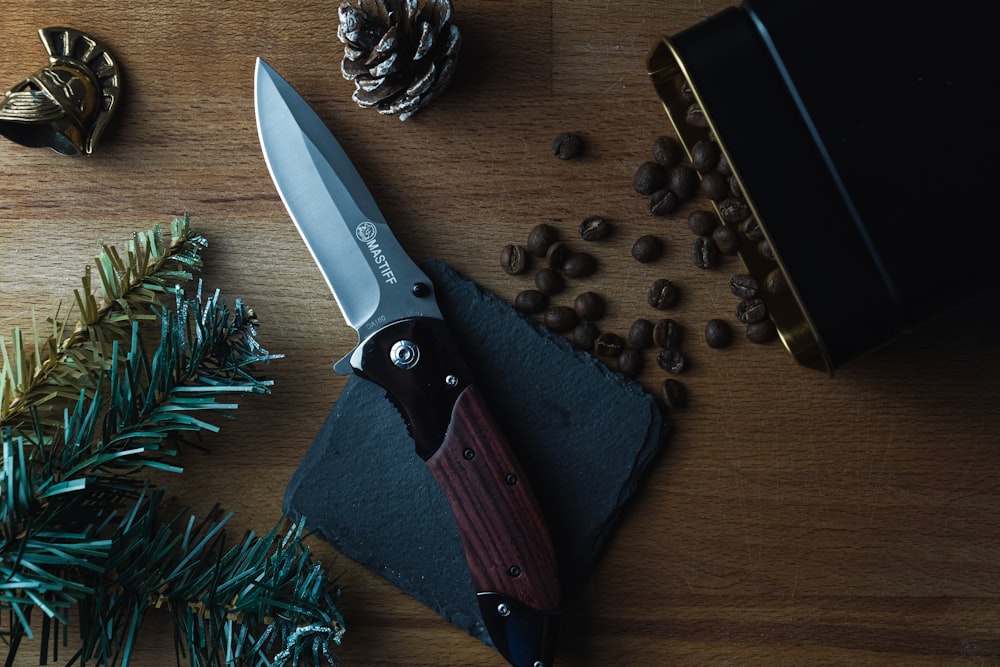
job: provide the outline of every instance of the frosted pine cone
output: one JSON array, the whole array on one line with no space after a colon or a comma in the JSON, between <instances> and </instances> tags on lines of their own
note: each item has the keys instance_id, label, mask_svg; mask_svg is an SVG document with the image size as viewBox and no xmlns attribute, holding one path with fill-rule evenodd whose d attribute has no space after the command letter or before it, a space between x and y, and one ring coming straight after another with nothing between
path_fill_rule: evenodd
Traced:
<instances>
[{"instance_id":1,"label":"frosted pine cone","mask_svg":"<svg viewBox=\"0 0 1000 667\"><path fill-rule=\"evenodd\" d=\"M450 0L424 0L421 7L419 0L358 0L356 7L346 0L339 7L338 37L344 45L342 72L345 78L355 83L354 101L361 107L376 107L380 113L399 116L403 121L426 105L445 88L453 73L461 40L457 27L451 23L452 9Z\"/></svg>"}]
</instances>

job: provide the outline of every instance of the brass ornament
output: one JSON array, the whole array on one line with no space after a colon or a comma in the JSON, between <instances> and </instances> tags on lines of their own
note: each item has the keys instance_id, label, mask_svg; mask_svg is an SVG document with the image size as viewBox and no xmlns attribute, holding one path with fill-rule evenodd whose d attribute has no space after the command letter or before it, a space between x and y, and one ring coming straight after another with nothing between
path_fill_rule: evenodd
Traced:
<instances>
[{"instance_id":1,"label":"brass ornament","mask_svg":"<svg viewBox=\"0 0 1000 667\"><path fill-rule=\"evenodd\" d=\"M92 36L77 30L59 27L39 29L39 37L49 55L49 64L9 89L0 101L0 134L14 142L29 147L49 147L61 154L73 156L92 154L120 102L121 76L119 65L109 50Z\"/></svg>"}]
</instances>

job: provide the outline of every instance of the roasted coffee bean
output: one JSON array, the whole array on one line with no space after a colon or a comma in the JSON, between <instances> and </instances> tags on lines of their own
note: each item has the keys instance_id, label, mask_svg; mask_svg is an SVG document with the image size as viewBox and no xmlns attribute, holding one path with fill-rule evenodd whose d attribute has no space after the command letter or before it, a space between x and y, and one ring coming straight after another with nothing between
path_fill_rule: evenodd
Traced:
<instances>
[{"instance_id":1,"label":"roasted coffee bean","mask_svg":"<svg viewBox=\"0 0 1000 667\"><path fill-rule=\"evenodd\" d=\"M558 271L562 270L564 263L571 253L569 245L561 241L557 241L549 246L545 256L547 262L550 268Z\"/></svg>"},{"instance_id":2,"label":"roasted coffee bean","mask_svg":"<svg viewBox=\"0 0 1000 667\"><path fill-rule=\"evenodd\" d=\"M758 251L761 256L767 259L774 260L775 258L772 247L767 239L763 239L758 244Z\"/></svg>"},{"instance_id":3,"label":"roasted coffee bean","mask_svg":"<svg viewBox=\"0 0 1000 667\"><path fill-rule=\"evenodd\" d=\"M526 270L528 262L528 254L524 247L516 244L508 244L501 251L500 265L504 272L510 275L517 275L522 273Z\"/></svg>"},{"instance_id":4,"label":"roasted coffee bean","mask_svg":"<svg viewBox=\"0 0 1000 667\"><path fill-rule=\"evenodd\" d=\"M721 153L720 147L716 142L706 139L702 139L695 142L691 150L691 162L693 167L699 172L704 174L713 171L717 166Z\"/></svg>"},{"instance_id":5,"label":"roasted coffee bean","mask_svg":"<svg viewBox=\"0 0 1000 667\"><path fill-rule=\"evenodd\" d=\"M647 297L648 303L653 307L659 309L667 309L675 303L677 296L677 290L674 284L667 279L662 278L656 280L649 288Z\"/></svg>"},{"instance_id":6,"label":"roasted coffee bean","mask_svg":"<svg viewBox=\"0 0 1000 667\"><path fill-rule=\"evenodd\" d=\"M687 201L697 194L700 183L697 172L691 167L685 164L680 164L670 169L667 174L666 188L672 191L676 194L680 201Z\"/></svg>"},{"instance_id":7,"label":"roasted coffee bean","mask_svg":"<svg viewBox=\"0 0 1000 667\"><path fill-rule=\"evenodd\" d=\"M624 347L624 343L620 336L609 332L600 334L594 342L594 351L597 355L607 357L617 357Z\"/></svg>"},{"instance_id":8,"label":"roasted coffee bean","mask_svg":"<svg viewBox=\"0 0 1000 667\"><path fill-rule=\"evenodd\" d=\"M649 204L650 212L654 215L660 216L667 215L675 210L680 203L679 199L675 193L664 188L657 191L650 195Z\"/></svg>"},{"instance_id":9,"label":"roasted coffee bean","mask_svg":"<svg viewBox=\"0 0 1000 667\"><path fill-rule=\"evenodd\" d=\"M654 325L653 334L653 343L656 347L663 348L678 348L683 338L683 327L676 321L668 318L660 320Z\"/></svg>"},{"instance_id":10,"label":"roasted coffee bean","mask_svg":"<svg viewBox=\"0 0 1000 667\"><path fill-rule=\"evenodd\" d=\"M606 238L612 233L612 226L610 222L601 216L589 216L580 223L579 229L581 238L586 241L598 241Z\"/></svg>"},{"instance_id":11,"label":"roasted coffee bean","mask_svg":"<svg viewBox=\"0 0 1000 667\"><path fill-rule=\"evenodd\" d=\"M643 235L634 242L631 251L633 258L642 263L649 263L654 261L659 258L662 252L663 245L661 240L654 235Z\"/></svg>"},{"instance_id":12,"label":"roasted coffee bean","mask_svg":"<svg viewBox=\"0 0 1000 667\"><path fill-rule=\"evenodd\" d=\"M686 407L688 400L687 390L684 384L677 380L668 377L661 385L660 390L661 398L666 406L671 409L678 409Z\"/></svg>"},{"instance_id":13,"label":"roasted coffee bean","mask_svg":"<svg viewBox=\"0 0 1000 667\"><path fill-rule=\"evenodd\" d=\"M619 372L626 377L633 378L639 375L643 368L644 357L641 351L630 347L624 347L618 355L617 363Z\"/></svg>"},{"instance_id":14,"label":"roasted coffee bean","mask_svg":"<svg viewBox=\"0 0 1000 667\"><path fill-rule=\"evenodd\" d=\"M560 305L548 308L543 315L543 321L546 327L555 332L564 332L569 331L575 328L579 322L578 316L572 307Z\"/></svg>"},{"instance_id":15,"label":"roasted coffee bean","mask_svg":"<svg viewBox=\"0 0 1000 667\"><path fill-rule=\"evenodd\" d=\"M765 289L767 293L776 295L783 293L788 290L788 285L786 277L783 271L779 268L773 268L768 274L765 279Z\"/></svg>"},{"instance_id":16,"label":"roasted coffee bean","mask_svg":"<svg viewBox=\"0 0 1000 667\"><path fill-rule=\"evenodd\" d=\"M558 240L558 231L553 227L546 223L540 223L531 229L529 233L526 245L526 250L531 254L540 258L544 257L550 245Z\"/></svg>"},{"instance_id":17,"label":"roasted coffee bean","mask_svg":"<svg viewBox=\"0 0 1000 667\"><path fill-rule=\"evenodd\" d=\"M664 348L657 354L657 363L662 369L672 374L679 374L685 369L685 359L682 353L678 350L674 348Z\"/></svg>"},{"instance_id":18,"label":"roasted coffee bean","mask_svg":"<svg viewBox=\"0 0 1000 667\"><path fill-rule=\"evenodd\" d=\"M577 296L574 303L574 309L581 320L588 321L595 321L600 319L605 315L606 306L604 298L600 295L592 291L588 291Z\"/></svg>"},{"instance_id":19,"label":"roasted coffee bean","mask_svg":"<svg viewBox=\"0 0 1000 667\"><path fill-rule=\"evenodd\" d=\"M713 239L721 252L728 255L734 254L738 251L740 243L739 234L733 227L723 225L716 228L712 234Z\"/></svg>"},{"instance_id":20,"label":"roasted coffee bean","mask_svg":"<svg viewBox=\"0 0 1000 667\"><path fill-rule=\"evenodd\" d=\"M767 317L767 310L763 301L758 297L744 298L737 304L736 311L736 316L739 321L745 324L749 324L759 322L763 320Z\"/></svg>"},{"instance_id":21,"label":"roasted coffee bean","mask_svg":"<svg viewBox=\"0 0 1000 667\"><path fill-rule=\"evenodd\" d=\"M570 160L583 153L584 143L581 137L577 134L570 132L562 132L553 141L551 149L552 153L558 158L564 160Z\"/></svg>"},{"instance_id":22,"label":"roasted coffee bean","mask_svg":"<svg viewBox=\"0 0 1000 667\"><path fill-rule=\"evenodd\" d=\"M699 104L696 102L690 105L687 110L685 116L685 120L690 126L701 128L707 128L709 125L708 120Z\"/></svg>"},{"instance_id":23,"label":"roasted coffee bean","mask_svg":"<svg viewBox=\"0 0 1000 667\"><path fill-rule=\"evenodd\" d=\"M595 257L589 253L576 251L570 254L563 264L563 272L566 276L574 279L587 277L593 274L597 268L597 261Z\"/></svg>"},{"instance_id":24,"label":"roasted coffee bean","mask_svg":"<svg viewBox=\"0 0 1000 667\"><path fill-rule=\"evenodd\" d=\"M664 167L670 168L684 160L686 156L682 145L677 139L671 136L661 136L655 142L653 148L653 160Z\"/></svg>"},{"instance_id":25,"label":"roasted coffee bean","mask_svg":"<svg viewBox=\"0 0 1000 667\"><path fill-rule=\"evenodd\" d=\"M743 199L742 187L736 175L731 173L728 178L729 180L729 187L731 195L736 198Z\"/></svg>"},{"instance_id":26,"label":"roasted coffee bean","mask_svg":"<svg viewBox=\"0 0 1000 667\"><path fill-rule=\"evenodd\" d=\"M683 100L689 103L695 102L696 98L694 94L693 90L690 85L687 81L683 81L681 85L681 95Z\"/></svg>"},{"instance_id":27,"label":"roasted coffee bean","mask_svg":"<svg viewBox=\"0 0 1000 667\"><path fill-rule=\"evenodd\" d=\"M717 171L712 171L703 175L701 181L699 189L701 194L714 202L719 202L728 196L730 192L729 190L728 179Z\"/></svg>"},{"instance_id":28,"label":"roasted coffee bean","mask_svg":"<svg viewBox=\"0 0 1000 667\"><path fill-rule=\"evenodd\" d=\"M715 213L704 209L695 209L690 212L688 216L688 227L691 232L697 236L710 236L719 225L719 220Z\"/></svg>"},{"instance_id":29,"label":"roasted coffee bean","mask_svg":"<svg viewBox=\"0 0 1000 667\"><path fill-rule=\"evenodd\" d=\"M541 292L550 296L557 294L564 288L564 282L560 274L552 268L543 268L536 272L534 279L535 286Z\"/></svg>"},{"instance_id":30,"label":"roasted coffee bean","mask_svg":"<svg viewBox=\"0 0 1000 667\"><path fill-rule=\"evenodd\" d=\"M732 340L732 329L728 323L724 320L716 318L708 321L705 330L705 339L708 346L714 349L720 349L729 346Z\"/></svg>"},{"instance_id":31,"label":"roasted coffee bean","mask_svg":"<svg viewBox=\"0 0 1000 667\"><path fill-rule=\"evenodd\" d=\"M744 237L751 241L756 243L764 240L763 230L755 218L752 217L745 220L740 226L740 230Z\"/></svg>"},{"instance_id":32,"label":"roasted coffee bean","mask_svg":"<svg viewBox=\"0 0 1000 667\"><path fill-rule=\"evenodd\" d=\"M702 269L708 269L714 267L718 261L719 251L714 241L711 236L699 236L694 241L692 245L692 259L695 266Z\"/></svg>"},{"instance_id":33,"label":"roasted coffee bean","mask_svg":"<svg viewBox=\"0 0 1000 667\"><path fill-rule=\"evenodd\" d=\"M750 215L750 211L746 204L743 200L736 197L727 197L718 203L719 213L723 221L729 224L740 223Z\"/></svg>"},{"instance_id":34,"label":"roasted coffee bean","mask_svg":"<svg viewBox=\"0 0 1000 667\"><path fill-rule=\"evenodd\" d=\"M592 322L580 322L573 330L573 340L576 345L587 351L592 351L597 338L601 333L598 327Z\"/></svg>"},{"instance_id":35,"label":"roasted coffee bean","mask_svg":"<svg viewBox=\"0 0 1000 667\"><path fill-rule=\"evenodd\" d=\"M654 326L649 319L639 318L632 324L626 337L627 346L637 349L645 349L652 346Z\"/></svg>"},{"instance_id":36,"label":"roasted coffee bean","mask_svg":"<svg viewBox=\"0 0 1000 667\"><path fill-rule=\"evenodd\" d=\"M534 289L528 289L517 294L514 301L514 308L522 312L529 314L534 314L542 312L549 305L549 298L546 294Z\"/></svg>"},{"instance_id":37,"label":"roasted coffee bean","mask_svg":"<svg viewBox=\"0 0 1000 667\"><path fill-rule=\"evenodd\" d=\"M733 294L740 298L752 298L757 296L759 292L759 283L751 274L734 274L730 280L730 289Z\"/></svg>"},{"instance_id":38,"label":"roasted coffee bean","mask_svg":"<svg viewBox=\"0 0 1000 667\"><path fill-rule=\"evenodd\" d=\"M662 165L654 161L648 161L641 164L636 171L633 180L633 186L636 192L645 195L649 195L663 187L666 182L666 170Z\"/></svg>"},{"instance_id":39,"label":"roasted coffee bean","mask_svg":"<svg viewBox=\"0 0 1000 667\"><path fill-rule=\"evenodd\" d=\"M746 336L749 341L758 344L766 344L776 339L778 334L776 327L770 319L765 319L758 322L748 324L746 328Z\"/></svg>"},{"instance_id":40,"label":"roasted coffee bean","mask_svg":"<svg viewBox=\"0 0 1000 667\"><path fill-rule=\"evenodd\" d=\"M720 174L728 179L732 174L731 167L725 154L724 153L720 155L720 158L717 166L717 170Z\"/></svg>"}]
</instances>

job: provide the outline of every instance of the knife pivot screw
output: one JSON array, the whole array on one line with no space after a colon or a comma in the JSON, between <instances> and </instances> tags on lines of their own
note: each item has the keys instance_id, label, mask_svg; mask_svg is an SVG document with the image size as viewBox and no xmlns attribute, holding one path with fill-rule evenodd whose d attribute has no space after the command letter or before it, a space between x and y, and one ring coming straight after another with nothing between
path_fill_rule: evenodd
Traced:
<instances>
[{"instance_id":1,"label":"knife pivot screw","mask_svg":"<svg viewBox=\"0 0 1000 667\"><path fill-rule=\"evenodd\" d=\"M411 341L403 339L394 343L390 350L390 359L395 366L402 369L408 369L412 368L418 363L420 355L419 347Z\"/></svg>"},{"instance_id":2,"label":"knife pivot screw","mask_svg":"<svg viewBox=\"0 0 1000 667\"><path fill-rule=\"evenodd\" d=\"M472 448L468 448L463 451L463 455L466 460L473 460L475 457L475 452Z\"/></svg>"},{"instance_id":3,"label":"knife pivot screw","mask_svg":"<svg viewBox=\"0 0 1000 667\"><path fill-rule=\"evenodd\" d=\"M508 570L508 574L513 578L519 577L521 575L522 571L520 567L516 565L511 565Z\"/></svg>"},{"instance_id":4,"label":"knife pivot screw","mask_svg":"<svg viewBox=\"0 0 1000 667\"><path fill-rule=\"evenodd\" d=\"M412 285L411 292L415 297L422 298L429 296L431 294L431 290L430 286L426 283L422 282L417 282Z\"/></svg>"},{"instance_id":5,"label":"knife pivot screw","mask_svg":"<svg viewBox=\"0 0 1000 667\"><path fill-rule=\"evenodd\" d=\"M459 381L456 375L450 374L445 377L445 382L448 386L453 387L457 386Z\"/></svg>"},{"instance_id":6,"label":"knife pivot screw","mask_svg":"<svg viewBox=\"0 0 1000 667\"><path fill-rule=\"evenodd\" d=\"M505 477L505 481L508 486L513 486L517 483L518 479L516 473L508 473Z\"/></svg>"},{"instance_id":7,"label":"knife pivot screw","mask_svg":"<svg viewBox=\"0 0 1000 667\"><path fill-rule=\"evenodd\" d=\"M497 613L502 617L506 617L510 615L511 611L506 603L500 603L497 607Z\"/></svg>"}]
</instances>

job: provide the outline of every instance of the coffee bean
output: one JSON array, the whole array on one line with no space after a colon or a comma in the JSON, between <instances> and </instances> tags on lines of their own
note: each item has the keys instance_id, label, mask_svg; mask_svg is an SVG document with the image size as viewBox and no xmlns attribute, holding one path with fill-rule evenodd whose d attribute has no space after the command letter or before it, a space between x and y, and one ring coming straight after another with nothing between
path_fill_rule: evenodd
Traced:
<instances>
[{"instance_id":1,"label":"coffee bean","mask_svg":"<svg viewBox=\"0 0 1000 667\"><path fill-rule=\"evenodd\" d=\"M770 294L781 294L788 290L788 285L786 277L783 271L779 268L775 268L769 272L765 279L765 290Z\"/></svg>"},{"instance_id":2,"label":"coffee bean","mask_svg":"<svg viewBox=\"0 0 1000 667\"><path fill-rule=\"evenodd\" d=\"M687 221L689 230L697 236L710 236L718 226L719 222L718 217L712 212L702 209L694 209L689 213Z\"/></svg>"},{"instance_id":3,"label":"coffee bean","mask_svg":"<svg viewBox=\"0 0 1000 667\"><path fill-rule=\"evenodd\" d=\"M661 136L655 142L653 148L653 160L664 167L670 168L684 160L686 156L682 145L677 139L671 136Z\"/></svg>"},{"instance_id":4,"label":"coffee bean","mask_svg":"<svg viewBox=\"0 0 1000 667\"><path fill-rule=\"evenodd\" d=\"M574 343L584 350L589 351L593 349L596 339L601 333L598 327L592 322L580 322L573 330L573 339Z\"/></svg>"},{"instance_id":5,"label":"coffee bean","mask_svg":"<svg viewBox=\"0 0 1000 667\"><path fill-rule=\"evenodd\" d=\"M606 238L612 233L612 227L611 223L601 216L590 216L581 222L579 229L581 237L586 241L598 241Z\"/></svg>"},{"instance_id":6,"label":"coffee bean","mask_svg":"<svg viewBox=\"0 0 1000 667\"><path fill-rule=\"evenodd\" d=\"M700 184L697 172L691 167L685 164L680 164L670 169L667 175L666 188L674 192L681 202L691 199L697 192Z\"/></svg>"},{"instance_id":7,"label":"coffee bean","mask_svg":"<svg viewBox=\"0 0 1000 667\"><path fill-rule=\"evenodd\" d=\"M743 199L742 187L736 175L731 173L728 178L729 180L729 187L731 195L736 198Z\"/></svg>"},{"instance_id":8,"label":"coffee bean","mask_svg":"<svg viewBox=\"0 0 1000 667\"><path fill-rule=\"evenodd\" d=\"M526 270L528 261L528 254L524 247L514 244L508 244L501 251L500 265L504 272L510 275L517 275L522 273Z\"/></svg>"},{"instance_id":9,"label":"coffee bean","mask_svg":"<svg viewBox=\"0 0 1000 667\"><path fill-rule=\"evenodd\" d=\"M653 334L653 343L656 347L663 348L678 348L683 338L683 327L676 321L668 318L660 320L654 325Z\"/></svg>"},{"instance_id":10,"label":"coffee bean","mask_svg":"<svg viewBox=\"0 0 1000 667\"><path fill-rule=\"evenodd\" d=\"M597 268L597 262L596 258L588 253L576 251L570 254L563 264L563 272L566 276L574 279L587 277L593 274Z\"/></svg>"},{"instance_id":11,"label":"coffee bean","mask_svg":"<svg viewBox=\"0 0 1000 667\"><path fill-rule=\"evenodd\" d=\"M740 241L738 232L730 226L719 226L713 231L712 236L717 246L721 252L728 255L734 254L739 250Z\"/></svg>"},{"instance_id":12,"label":"coffee bean","mask_svg":"<svg viewBox=\"0 0 1000 667\"><path fill-rule=\"evenodd\" d=\"M638 261L642 263L649 263L654 261L660 257L663 245L661 240L657 237L653 235L643 235L634 242L631 251L632 256Z\"/></svg>"},{"instance_id":13,"label":"coffee bean","mask_svg":"<svg viewBox=\"0 0 1000 667\"><path fill-rule=\"evenodd\" d=\"M745 220L740 226L740 230L744 237L753 242L761 242L764 238L763 230L755 218L752 217Z\"/></svg>"},{"instance_id":14,"label":"coffee bean","mask_svg":"<svg viewBox=\"0 0 1000 667\"><path fill-rule=\"evenodd\" d=\"M617 357L624 347L624 343L620 336L609 332L600 334L594 342L594 351L597 355L607 357Z\"/></svg>"},{"instance_id":15,"label":"coffee bean","mask_svg":"<svg viewBox=\"0 0 1000 667\"><path fill-rule=\"evenodd\" d=\"M729 190L728 179L717 171L712 171L703 175L701 181L699 189L701 194L714 202L719 202L729 195Z\"/></svg>"},{"instance_id":16,"label":"coffee bean","mask_svg":"<svg viewBox=\"0 0 1000 667\"><path fill-rule=\"evenodd\" d=\"M758 251L761 256L765 258L770 260L774 260L775 256L772 248L769 241L766 238L758 243Z\"/></svg>"},{"instance_id":17,"label":"coffee bean","mask_svg":"<svg viewBox=\"0 0 1000 667\"><path fill-rule=\"evenodd\" d=\"M699 104L696 101L689 106L685 114L685 121L690 125L694 127L703 128L709 127L708 120Z\"/></svg>"},{"instance_id":18,"label":"coffee bean","mask_svg":"<svg viewBox=\"0 0 1000 667\"><path fill-rule=\"evenodd\" d=\"M736 316L739 321L745 324L749 324L759 322L763 320L767 317L767 311L764 302L758 297L744 298L737 304L736 311Z\"/></svg>"},{"instance_id":19,"label":"coffee bean","mask_svg":"<svg viewBox=\"0 0 1000 667\"><path fill-rule=\"evenodd\" d=\"M569 160L575 158L583 152L584 148L584 144L582 138L577 134L570 132L563 132L556 137L552 144L551 151L558 158L564 160Z\"/></svg>"},{"instance_id":20,"label":"coffee bean","mask_svg":"<svg viewBox=\"0 0 1000 667\"><path fill-rule=\"evenodd\" d=\"M732 175L731 167L725 154L723 153L720 157L717 167L717 172L728 179Z\"/></svg>"},{"instance_id":21,"label":"coffee bean","mask_svg":"<svg viewBox=\"0 0 1000 667\"><path fill-rule=\"evenodd\" d=\"M719 349L729 346L732 340L732 330L728 323L723 319L710 319L706 325L705 334L706 343L710 348Z\"/></svg>"},{"instance_id":22,"label":"coffee bean","mask_svg":"<svg viewBox=\"0 0 1000 667\"><path fill-rule=\"evenodd\" d=\"M660 309L666 309L675 303L677 296L677 290L675 286L671 281L662 278L656 280L649 288L647 297L648 303L655 308Z\"/></svg>"},{"instance_id":23,"label":"coffee bean","mask_svg":"<svg viewBox=\"0 0 1000 667\"><path fill-rule=\"evenodd\" d=\"M664 348L657 354L657 363L662 369L672 374L679 374L685 369L685 359L683 355L679 350L672 348Z\"/></svg>"},{"instance_id":24,"label":"coffee bean","mask_svg":"<svg viewBox=\"0 0 1000 667\"><path fill-rule=\"evenodd\" d=\"M746 219L750 214L750 210L742 199L735 197L728 197L718 203L719 213L723 221L729 224L733 224L738 223Z\"/></svg>"},{"instance_id":25,"label":"coffee bean","mask_svg":"<svg viewBox=\"0 0 1000 667\"><path fill-rule=\"evenodd\" d=\"M702 269L708 269L713 267L717 264L719 252L714 240L709 236L699 236L694 241L692 245L692 258L695 266Z\"/></svg>"},{"instance_id":26,"label":"coffee bean","mask_svg":"<svg viewBox=\"0 0 1000 667\"><path fill-rule=\"evenodd\" d=\"M766 344L776 339L778 334L776 327L770 319L765 319L758 322L754 322L747 325L746 330L746 336L749 341L758 344Z\"/></svg>"},{"instance_id":27,"label":"coffee bean","mask_svg":"<svg viewBox=\"0 0 1000 667\"><path fill-rule=\"evenodd\" d=\"M636 192L645 195L649 195L665 186L666 180L666 172L663 166L657 162L653 161L648 161L641 164L636 171L633 180L633 186Z\"/></svg>"},{"instance_id":28,"label":"coffee bean","mask_svg":"<svg viewBox=\"0 0 1000 667\"><path fill-rule=\"evenodd\" d=\"M543 315L543 321L546 327L555 332L563 332L571 330L575 328L579 322L576 312L571 308L567 306L558 305L547 309Z\"/></svg>"},{"instance_id":29,"label":"coffee bean","mask_svg":"<svg viewBox=\"0 0 1000 667\"><path fill-rule=\"evenodd\" d=\"M649 347L653 344L653 337L654 325L649 319L639 318L634 321L626 337L627 346L637 349L645 349Z\"/></svg>"},{"instance_id":30,"label":"coffee bean","mask_svg":"<svg viewBox=\"0 0 1000 667\"><path fill-rule=\"evenodd\" d=\"M644 358L641 351L630 347L624 347L618 355L617 363L619 372L626 377L633 378L640 374L644 365Z\"/></svg>"},{"instance_id":31,"label":"coffee bean","mask_svg":"<svg viewBox=\"0 0 1000 667\"><path fill-rule=\"evenodd\" d=\"M549 246L545 256L547 262L550 268L558 271L562 270L564 264L571 252L569 245L564 242L558 241Z\"/></svg>"},{"instance_id":32,"label":"coffee bean","mask_svg":"<svg viewBox=\"0 0 1000 667\"><path fill-rule=\"evenodd\" d=\"M517 294L514 301L514 308L522 312L529 314L534 314L542 312L549 305L549 298L546 294L534 289L528 289Z\"/></svg>"},{"instance_id":33,"label":"coffee bean","mask_svg":"<svg viewBox=\"0 0 1000 667\"><path fill-rule=\"evenodd\" d=\"M748 298L757 297L759 290L759 285L757 280L750 274L736 274L731 277L730 282L730 289L733 294L740 298Z\"/></svg>"},{"instance_id":34,"label":"coffee bean","mask_svg":"<svg viewBox=\"0 0 1000 667\"><path fill-rule=\"evenodd\" d=\"M664 188L658 190L650 195L649 204L650 212L654 215L660 216L667 215L675 210L680 203L679 199L675 193Z\"/></svg>"},{"instance_id":35,"label":"coffee bean","mask_svg":"<svg viewBox=\"0 0 1000 667\"><path fill-rule=\"evenodd\" d=\"M696 98L694 94L693 90L690 85L687 81L682 81L681 86L681 95L683 100L689 103L695 102Z\"/></svg>"},{"instance_id":36,"label":"coffee bean","mask_svg":"<svg viewBox=\"0 0 1000 667\"><path fill-rule=\"evenodd\" d=\"M691 162L693 167L699 172L704 174L713 171L718 163L721 153L720 147L716 142L702 138L694 143L691 150Z\"/></svg>"},{"instance_id":37,"label":"coffee bean","mask_svg":"<svg viewBox=\"0 0 1000 667\"><path fill-rule=\"evenodd\" d=\"M560 292L564 287L564 282L560 274L552 268L543 268L535 273L534 282L537 289L544 294L551 296Z\"/></svg>"},{"instance_id":38,"label":"coffee bean","mask_svg":"<svg viewBox=\"0 0 1000 667\"><path fill-rule=\"evenodd\" d=\"M546 223L540 223L531 229L529 233L526 245L526 250L531 254L540 258L544 257L550 245L558 239L558 231L553 227Z\"/></svg>"},{"instance_id":39,"label":"coffee bean","mask_svg":"<svg viewBox=\"0 0 1000 667\"><path fill-rule=\"evenodd\" d=\"M673 409L677 409L686 407L688 400L687 390L684 384L679 381L672 378L668 378L661 384L660 391L661 398L667 407Z\"/></svg>"},{"instance_id":40,"label":"coffee bean","mask_svg":"<svg viewBox=\"0 0 1000 667\"><path fill-rule=\"evenodd\" d=\"M574 303L574 309L581 320L588 321L595 321L600 319L604 316L606 307L605 300L598 294L589 290L577 296Z\"/></svg>"}]
</instances>

